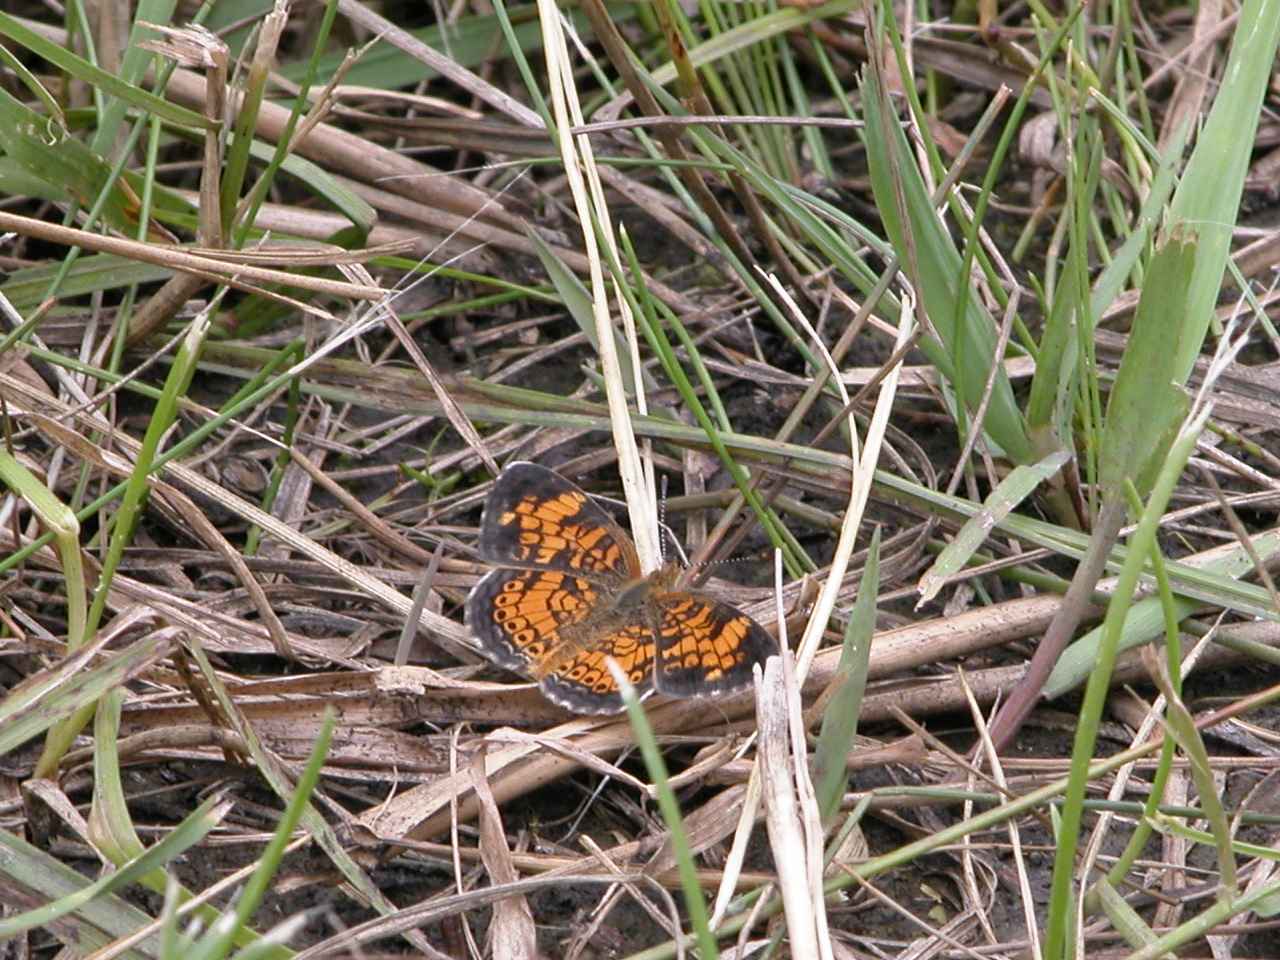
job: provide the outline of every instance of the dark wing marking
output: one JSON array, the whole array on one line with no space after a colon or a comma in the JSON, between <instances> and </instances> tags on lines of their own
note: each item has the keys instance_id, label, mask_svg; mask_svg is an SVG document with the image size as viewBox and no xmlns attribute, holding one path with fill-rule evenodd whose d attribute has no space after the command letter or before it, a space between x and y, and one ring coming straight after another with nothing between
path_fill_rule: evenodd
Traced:
<instances>
[{"instance_id":1,"label":"dark wing marking","mask_svg":"<svg viewBox=\"0 0 1280 960\"><path fill-rule=\"evenodd\" d=\"M484 509L478 547L483 559L493 564L557 571L606 583L626 581L639 576L639 563L631 540L615 521L582 490L555 472L527 461L510 464L498 477Z\"/></svg>"}]
</instances>

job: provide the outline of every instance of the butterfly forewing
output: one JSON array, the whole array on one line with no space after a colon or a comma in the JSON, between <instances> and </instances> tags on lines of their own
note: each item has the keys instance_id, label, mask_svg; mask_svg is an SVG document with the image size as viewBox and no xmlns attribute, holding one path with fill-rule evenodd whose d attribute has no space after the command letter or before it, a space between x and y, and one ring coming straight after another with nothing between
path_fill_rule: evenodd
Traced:
<instances>
[{"instance_id":1,"label":"butterfly forewing","mask_svg":"<svg viewBox=\"0 0 1280 960\"><path fill-rule=\"evenodd\" d=\"M633 544L612 518L578 487L552 471L532 463L519 462L508 466L495 482L482 519L479 547L482 558L492 564L557 571L599 582L620 583L639 576L639 565Z\"/></svg>"},{"instance_id":2,"label":"butterfly forewing","mask_svg":"<svg viewBox=\"0 0 1280 960\"><path fill-rule=\"evenodd\" d=\"M656 619L657 655L655 686L659 692L676 697L721 696L741 691L751 685L753 664L764 661L777 647L774 638L751 618L729 604L698 594L674 591L653 595L658 612Z\"/></svg>"}]
</instances>

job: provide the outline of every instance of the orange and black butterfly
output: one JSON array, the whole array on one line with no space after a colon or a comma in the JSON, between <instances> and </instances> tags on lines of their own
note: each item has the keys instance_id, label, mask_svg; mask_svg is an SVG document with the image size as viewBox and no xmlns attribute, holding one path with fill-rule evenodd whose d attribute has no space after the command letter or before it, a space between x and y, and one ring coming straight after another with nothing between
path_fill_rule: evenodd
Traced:
<instances>
[{"instance_id":1,"label":"orange and black butterfly","mask_svg":"<svg viewBox=\"0 0 1280 960\"><path fill-rule=\"evenodd\" d=\"M476 584L466 602L466 619L484 654L501 666L531 675L549 699L578 713L611 713L622 709L621 694L604 660L612 656L641 695L653 690L675 697L717 697L741 691L752 683L752 666L773 652L777 643L757 622L728 603L676 586L681 569L673 564L643 576L634 544L608 513L573 483L547 468L528 462L514 462L498 476L484 510L479 539L481 559L495 567Z\"/></svg>"}]
</instances>

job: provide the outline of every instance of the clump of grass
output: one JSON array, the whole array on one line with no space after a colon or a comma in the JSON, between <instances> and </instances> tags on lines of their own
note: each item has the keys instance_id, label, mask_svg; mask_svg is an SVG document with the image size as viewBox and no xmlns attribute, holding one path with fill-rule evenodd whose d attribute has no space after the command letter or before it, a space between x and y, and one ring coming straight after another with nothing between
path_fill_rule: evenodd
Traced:
<instances>
[{"instance_id":1,"label":"clump of grass","mask_svg":"<svg viewBox=\"0 0 1280 960\"><path fill-rule=\"evenodd\" d=\"M1273 73L1280 16L1272 0L1247 0L1233 30L1209 8L1155 12L1135 5L956 9L944 24L928 4L832 4L478 5L403 26L358 2L204 4L184 23L169 0L141 0L135 10L30 4L0 13L0 228L5 232L0 383L6 523L0 526L0 751L9 769L0 928L38 953L53 941L110 955L307 957L400 937L422 956L585 956L618 926L643 932L614 951L634 959L724 952L835 956L837 942L1006 952L1025 939L1056 960L1108 926L1139 957L1159 957L1274 914L1273 819L1230 779L1253 773L1205 732L1274 700L1268 677L1201 710L1182 678L1230 663L1276 665L1275 396L1252 388L1280 343L1231 239ZM686 541L696 577L784 638L754 697L628 702L627 716L572 717L479 657L460 610L479 574L473 536L490 477L516 458L534 458L623 503L645 572L661 565L668 530ZM1179 911L1143 897L1154 833L1176 837L1162 878L1205 863L1214 898ZM1023 738L1039 703L1085 686L1074 733ZM734 587L716 563L747 545L777 560L772 588ZM922 890L926 875L960 878L933 911L889 899L890 880ZM985 905L1040 887L1052 896L1001 927ZM1106 708L1135 729L1125 750L1097 759ZM974 720L951 740L934 736L926 718L967 711ZM983 884L997 827L1016 868ZM328 914L290 907L291 888L324 888ZM1229 269L1242 307L1215 311ZM891 908L873 929L849 901ZM1032 741L1049 777L1018 768ZM885 813L904 842L862 826ZM306 845L318 859L298 868L284 853ZM1052 869L1027 853L1054 846Z\"/></svg>"}]
</instances>

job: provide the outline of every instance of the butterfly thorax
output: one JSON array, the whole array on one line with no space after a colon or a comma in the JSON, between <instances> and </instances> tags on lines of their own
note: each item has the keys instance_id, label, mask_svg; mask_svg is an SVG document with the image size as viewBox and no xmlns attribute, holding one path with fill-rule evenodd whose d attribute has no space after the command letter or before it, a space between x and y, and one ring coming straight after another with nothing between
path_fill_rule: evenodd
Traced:
<instances>
[{"instance_id":1,"label":"butterfly thorax","mask_svg":"<svg viewBox=\"0 0 1280 960\"><path fill-rule=\"evenodd\" d=\"M676 563L670 563L648 575L623 581L609 594L601 597L598 605L575 622L565 624L559 631L560 645L531 670L537 677L553 672L564 663L597 646L597 638L636 625L653 626L653 597L671 592L682 570ZM652 646L653 638L651 630L645 629L645 641Z\"/></svg>"},{"instance_id":2,"label":"butterfly thorax","mask_svg":"<svg viewBox=\"0 0 1280 960\"><path fill-rule=\"evenodd\" d=\"M611 604L612 608L620 612L634 609L645 605L655 593L665 593L673 589L680 575L681 569L676 563L669 563L648 575L627 581L618 589Z\"/></svg>"}]
</instances>

